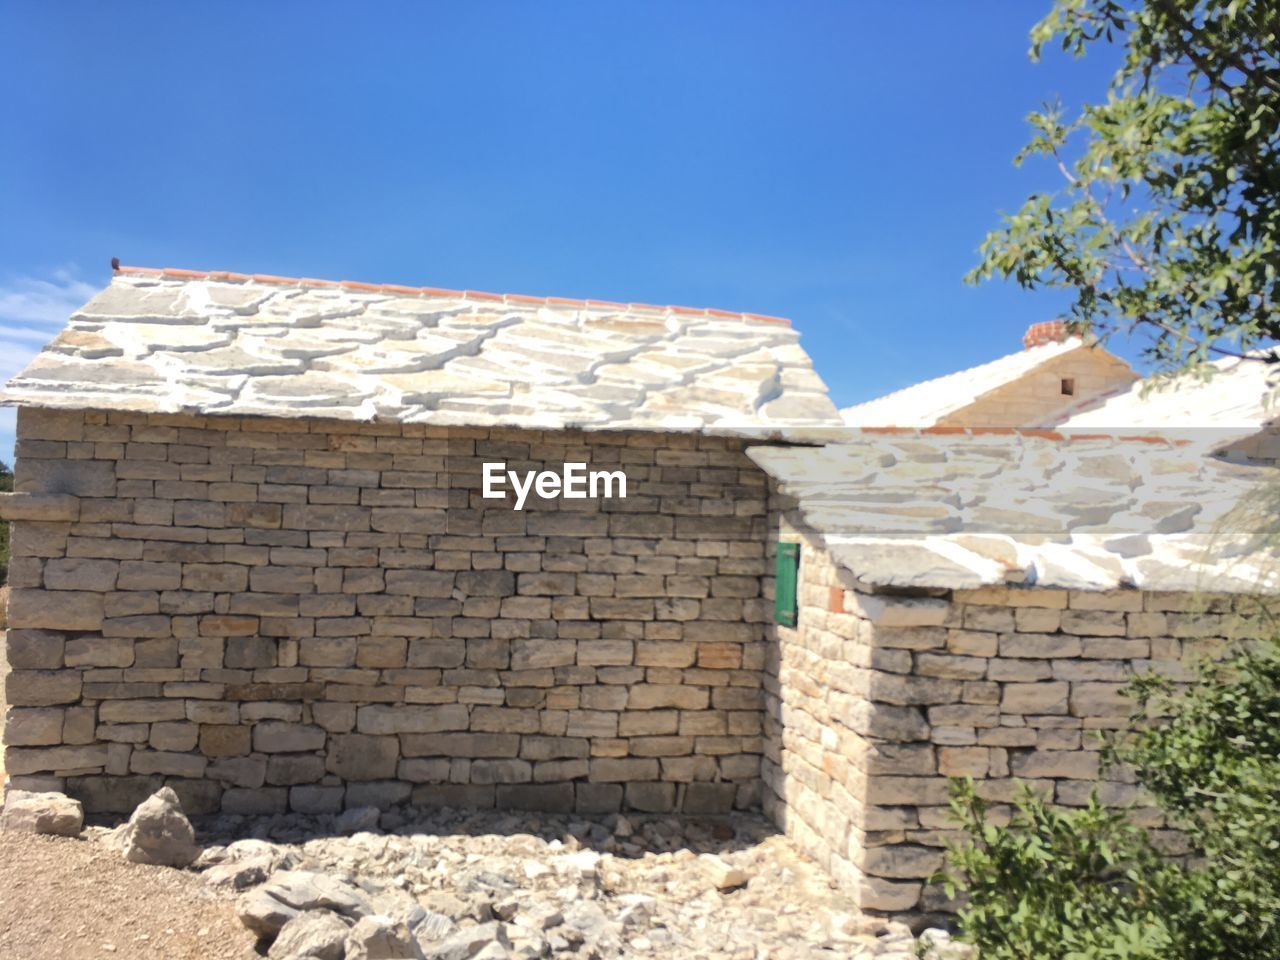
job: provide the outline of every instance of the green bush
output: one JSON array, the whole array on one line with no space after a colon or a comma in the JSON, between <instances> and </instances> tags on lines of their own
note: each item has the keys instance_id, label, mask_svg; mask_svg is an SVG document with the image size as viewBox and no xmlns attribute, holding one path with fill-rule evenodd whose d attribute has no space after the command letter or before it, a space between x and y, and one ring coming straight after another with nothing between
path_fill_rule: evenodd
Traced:
<instances>
[{"instance_id":1,"label":"green bush","mask_svg":"<svg viewBox=\"0 0 1280 960\"><path fill-rule=\"evenodd\" d=\"M972 843L951 848L949 861L958 872L942 879L950 895L963 888L968 900L959 917L964 939L978 946L982 960L1168 960L1174 936L1162 918L1166 906L1150 887L1149 879L1166 869L1142 830L1129 824L1124 816L1104 809L1094 796L1082 810L1055 810L1025 785L1017 797L1012 821L1003 827L988 820L988 805L976 795L972 781L955 781L952 786L952 810Z\"/></svg>"},{"instance_id":2,"label":"green bush","mask_svg":"<svg viewBox=\"0 0 1280 960\"><path fill-rule=\"evenodd\" d=\"M1190 889L1178 906L1187 918L1194 948L1187 957L1280 958L1280 640L1273 639L1219 661L1202 663L1190 688L1181 694L1167 679L1152 675L1137 679L1128 688L1138 706L1132 735L1108 743L1107 762L1131 765L1140 783L1187 838L1201 861L1188 876Z\"/></svg>"},{"instance_id":3,"label":"green bush","mask_svg":"<svg viewBox=\"0 0 1280 960\"><path fill-rule=\"evenodd\" d=\"M1181 691L1162 678L1142 677L1127 688L1137 707L1131 729L1105 745L1108 764L1126 763L1172 824L1184 832L1194 854L1187 864L1165 859L1125 813L1106 810L1094 795L1083 810L1054 809L1028 787L1020 790L1008 826L996 824L970 781L952 782L952 810L969 841L949 850L950 873L942 878L950 894L963 890L968 900L959 917L964 939L978 946L983 960L1274 960L1280 957L1280 643L1272 641L1198 668L1193 683Z\"/></svg>"}]
</instances>

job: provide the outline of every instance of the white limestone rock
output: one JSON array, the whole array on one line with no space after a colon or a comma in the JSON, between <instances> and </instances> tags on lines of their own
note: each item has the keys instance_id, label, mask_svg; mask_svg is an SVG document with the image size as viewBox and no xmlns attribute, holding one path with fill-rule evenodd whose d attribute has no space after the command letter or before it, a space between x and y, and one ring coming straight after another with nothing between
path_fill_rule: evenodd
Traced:
<instances>
[{"instance_id":1,"label":"white limestone rock","mask_svg":"<svg viewBox=\"0 0 1280 960\"><path fill-rule=\"evenodd\" d=\"M731 864L718 856L707 855L702 858L702 867L713 886L718 890L723 892L739 888L746 885L749 879L745 871Z\"/></svg>"}]
</instances>

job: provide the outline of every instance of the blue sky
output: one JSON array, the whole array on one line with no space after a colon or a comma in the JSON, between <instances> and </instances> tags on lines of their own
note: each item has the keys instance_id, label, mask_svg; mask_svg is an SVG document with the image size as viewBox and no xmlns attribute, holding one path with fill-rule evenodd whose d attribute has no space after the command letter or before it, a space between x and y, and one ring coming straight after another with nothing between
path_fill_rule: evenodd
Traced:
<instances>
[{"instance_id":1,"label":"blue sky","mask_svg":"<svg viewBox=\"0 0 1280 960\"><path fill-rule=\"evenodd\" d=\"M107 283L112 255L131 263L719 307L789 316L841 406L1015 350L1028 323L1053 318L1063 301L996 283L970 289L961 281L985 232L1032 191L1054 185L1055 172L1043 167L1015 170L1010 159L1027 137L1023 116L1053 94L1070 103L1102 98L1112 64L1105 58L1027 60L1027 32L1050 0L776 2L208 3L1 2L0 73L6 95L0 164L0 376L17 372L93 289ZM0 421L0 456L10 459L13 420Z\"/></svg>"}]
</instances>

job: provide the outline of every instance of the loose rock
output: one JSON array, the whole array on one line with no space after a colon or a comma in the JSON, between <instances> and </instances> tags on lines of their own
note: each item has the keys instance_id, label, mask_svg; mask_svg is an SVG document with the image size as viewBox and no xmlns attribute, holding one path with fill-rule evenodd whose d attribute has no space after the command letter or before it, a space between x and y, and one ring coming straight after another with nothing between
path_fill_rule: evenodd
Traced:
<instances>
[{"instance_id":1,"label":"loose rock","mask_svg":"<svg viewBox=\"0 0 1280 960\"><path fill-rule=\"evenodd\" d=\"M971 960L976 957L976 949L971 945L954 941L948 931L937 928L930 928L923 932L918 941L919 957L923 960Z\"/></svg>"},{"instance_id":2,"label":"loose rock","mask_svg":"<svg viewBox=\"0 0 1280 960\"><path fill-rule=\"evenodd\" d=\"M345 959L348 933L365 917L381 917L387 929L403 928L426 960L619 960L626 958L736 960L767 956L774 960L915 960L918 951L929 960L971 960L972 953L937 930L918 942L906 925L859 915L854 900L758 815L732 815L727 832L712 822L629 814L630 836L619 838L616 817L593 818L554 814L395 808L379 815L380 830L340 834L335 814L280 814L256 818L222 815L200 825L216 840L196 866L230 885L209 887L214 893L251 883L236 905L241 921L278 955L287 956L284 928L305 930L300 919L329 912L343 925L341 948ZM374 933L384 928L366 923L368 953L382 942ZM267 862L280 866L259 883L256 875ZM403 934L396 933L386 950L403 949ZM327 932L336 939L338 927L326 921Z\"/></svg>"},{"instance_id":3,"label":"loose rock","mask_svg":"<svg viewBox=\"0 0 1280 960\"><path fill-rule=\"evenodd\" d=\"M497 946L503 951L499 956L505 956L510 943L504 924L497 922L491 922L461 929L444 941L432 947L426 955L429 960L470 960L491 946Z\"/></svg>"},{"instance_id":4,"label":"loose rock","mask_svg":"<svg viewBox=\"0 0 1280 960\"><path fill-rule=\"evenodd\" d=\"M5 799L3 812L0 816L0 828L39 834L47 834L65 836L79 836L83 825L83 810L80 802L57 792L36 793L10 790Z\"/></svg>"},{"instance_id":5,"label":"loose rock","mask_svg":"<svg viewBox=\"0 0 1280 960\"><path fill-rule=\"evenodd\" d=\"M184 867L190 865L201 852L195 841L193 828L183 812L179 799L171 788L165 786L137 807L122 832L120 838L121 847L127 860L137 863Z\"/></svg>"},{"instance_id":6,"label":"loose rock","mask_svg":"<svg viewBox=\"0 0 1280 960\"><path fill-rule=\"evenodd\" d=\"M607 916L598 904L592 901L580 901L573 904L564 911L564 922L579 933L588 943L602 939L611 932L611 925Z\"/></svg>"},{"instance_id":7,"label":"loose rock","mask_svg":"<svg viewBox=\"0 0 1280 960\"><path fill-rule=\"evenodd\" d=\"M234 861L213 866L204 872L206 882L215 887L221 887L236 891L244 890L263 882L270 876L276 866L270 857L259 856L240 861Z\"/></svg>"},{"instance_id":8,"label":"loose rock","mask_svg":"<svg viewBox=\"0 0 1280 960\"><path fill-rule=\"evenodd\" d=\"M204 878L210 886L238 891L260 884L277 871L289 869L296 864L296 856L262 840L248 839L234 842L225 847L216 847L205 850L197 860L194 866L205 869Z\"/></svg>"},{"instance_id":9,"label":"loose rock","mask_svg":"<svg viewBox=\"0 0 1280 960\"><path fill-rule=\"evenodd\" d=\"M237 903L237 915L243 924L261 937L273 937L295 916L313 910L328 910L354 921L374 912L366 896L353 883L325 874L299 870L277 872L263 885L243 895Z\"/></svg>"},{"instance_id":10,"label":"loose rock","mask_svg":"<svg viewBox=\"0 0 1280 960\"><path fill-rule=\"evenodd\" d=\"M514 918L514 924L535 931L541 931L553 928L563 923L564 919L562 912L551 904L541 903L532 905L518 912Z\"/></svg>"},{"instance_id":11,"label":"loose rock","mask_svg":"<svg viewBox=\"0 0 1280 960\"><path fill-rule=\"evenodd\" d=\"M716 889L723 891L731 890L746 885L748 877L744 871L715 856L708 856L703 858L703 868Z\"/></svg>"},{"instance_id":12,"label":"loose rock","mask_svg":"<svg viewBox=\"0 0 1280 960\"><path fill-rule=\"evenodd\" d=\"M284 924L267 954L270 960L343 960L349 927L337 913L325 910L313 910L296 916Z\"/></svg>"},{"instance_id":13,"label":"loose rock","mask_svg":"<svg viewBox=\"0 0 1280 960\"><path fill-rule=\"evenodd\" d=\"M423 960L424 954L413 938L406 924L381 915L372 915L361 918L347 934L345 960Z\"/></svg>"}]
</instances>

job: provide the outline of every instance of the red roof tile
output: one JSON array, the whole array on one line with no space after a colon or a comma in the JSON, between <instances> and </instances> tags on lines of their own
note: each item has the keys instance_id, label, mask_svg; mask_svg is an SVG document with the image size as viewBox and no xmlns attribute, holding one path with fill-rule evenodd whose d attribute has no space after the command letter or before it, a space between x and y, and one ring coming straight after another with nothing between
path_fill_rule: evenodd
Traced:
<instances>
[{"instance_id":1,"label":"red roof tile","mask_svg":"<svg viewBox=\"0 0 1280 960\"><path fill-rule=\"evenodd\" d=\"M113 271L122 275L155 276L185 280L208 279L230 282L254 282L263 284L292 285L309 288L340 288L358 291L378 292L409 296L432 296L521 304L535 304L593 309L665 312L756 322L791 325L788 319L759 314L679 306L658 306L643 304L625 304L609 301L494 293L431 287L418 287L396 284L379 284L356 281L340 281L255 274L251 275L225 271L202 271L179 268L156 268L122 265L113 260Z\"/></svg>"},{"instance_id":2,"label":"red roof tile","mask_svg":"<svg viewBox=\"0 0 1280 960\"><path fill-rule=\"evenodd\" d=\"M1015 436L1065 442L1080 440L1102 440L1123 441L1180 446L1190 444L1189 440L1156 435L1138 435L1119 430L1112 432L1076 432L1068 430L1052 430L1031 428L950 426L915 427L903 426L868 426L847 428L853 432L870 435L935 436L966 436L971 437L994 436Z\"/></svg>"}]
</instances>

